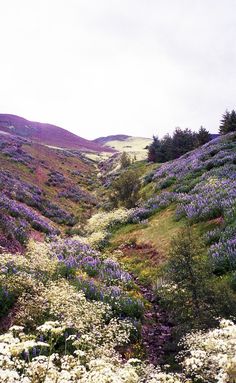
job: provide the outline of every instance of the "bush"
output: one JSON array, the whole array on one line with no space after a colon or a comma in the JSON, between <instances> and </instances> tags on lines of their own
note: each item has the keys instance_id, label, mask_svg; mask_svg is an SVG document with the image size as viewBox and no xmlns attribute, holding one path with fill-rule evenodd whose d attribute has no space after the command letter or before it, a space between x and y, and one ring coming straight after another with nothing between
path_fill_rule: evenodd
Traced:
<instances>
[{"instance_id":1,"label":"bush","mask_svg":"<svg viewBox=\"0 0 236 383\"><path fill-rule=\"evenodd\" d=\"M236 297L233 291L233 278L226 277L224 278L214 275L211 260L205 255L206 250L198 237L193 234L191 228L187 227L180 232L178 236L173 239L169 256L168 262L163 271L165 283L161 285L158 292L161 297L162 304L167 308L174 323L177 325L176 330L181 334L193 328L201 328L210 327L215 323L217 317L222 316L229 318L233 315L236 315Z\"/></svg>"},{"instance_id":2,"label":"bush","mask_svg":"<svg viewBox=\"0 0 236 383\"><path fill-rule=\"evenodd\" d=\"M111 186L110 200L111 200L116 208L119 205L124 206L129 209L135 206L138 201L139 197L139 192L141 187L141 183L137 171L133 170L127 170L121 174L119 178L114 181Z\"/></svg>"}]
</instances>

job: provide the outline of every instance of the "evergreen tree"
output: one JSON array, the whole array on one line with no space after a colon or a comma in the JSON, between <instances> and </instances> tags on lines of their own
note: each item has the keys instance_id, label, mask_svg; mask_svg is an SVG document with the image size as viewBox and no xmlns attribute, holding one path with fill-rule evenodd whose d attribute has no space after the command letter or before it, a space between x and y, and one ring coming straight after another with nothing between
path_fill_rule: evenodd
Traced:
<instances>
[{"instance_id":1,"label":"evergreen tree","mask_svg":"<svg viewBox=\"0 0 236 383\"><path fill-rule=\"evenodd\" d=\"M235 110L232 110L230 113L227 109L225 113L222 117L222 118L219 129L219 133L222 135L226 134L230 132L235 132L236 130L236 114Z\"/></svg>"},{"instance_id":2,"label":"evergreen tree","mask_svg":"<svg viewBox=\"0 0 236 383\"><path fill-rule=\"evenodd\" d=\"M148 161L151 162L158 162L158 153L160 149L160 142L157 136L153 136L153 140L151 144L149 145L148 150Z\"/></svg>"},{"instance_id":3,"label":"evergreen tree","mask_svg":"<svg viewBox=\"0 0 236 383\"><path fill-rule=\"evenodd\" d=\"M172 137L168 134L166 134L162 139L160 143L160 149L159 158L159 162L165 162L171 160L173 157L173 141Z\"/></svg>"},{"instance_id":4,"label":"evergreen tree","mask_svg":"<svg viewBox=\"0 0 236 383\"><path fill-rule=\"evenodd\" d=\"M197 143L198 145L196 146L200 146L210 141L211 140L211 136L209 132L202 126L201 126L197 134Z\"/></svg>"},{"instance_id":5,"label":"evergreen tree","mask_svg":"<svg viewBox=\"0 0 236 383\"><path fill-rule=\"evenodd\" d=\"M179 157L189 151L190 151L196 147L196 137L195 133L192 133L190 129L187 129L183 130L179 128L176 128L173 135L172 148L173 157L174 159Z\"/></svg>"}]
</instances>

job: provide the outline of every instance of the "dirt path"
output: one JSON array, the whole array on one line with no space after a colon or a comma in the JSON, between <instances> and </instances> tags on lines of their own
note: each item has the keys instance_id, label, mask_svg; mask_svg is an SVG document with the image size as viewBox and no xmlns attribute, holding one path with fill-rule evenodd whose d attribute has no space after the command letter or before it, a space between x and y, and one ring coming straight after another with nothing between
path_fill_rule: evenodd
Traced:
<instances>
[{"instance_id":1,"label":"dirt path","mask_svg":"<svg viewBox=\"0 0 236 383\"><path fill-rule=\"evenodd\" d=\"M149 362L155 365L163 363L163 357L165 353L165 349L167 342L169 342L171 338L171 324L169 323L167 315L162 308L161 308L155 295L153 292L151 287L145 287L141 284L139 282L137 278L135 278L135 282L139 287L140 291L143 296L150 304L150 308L147 309L144 316L141 334L144 347L146 351L147 358Z\"/></svg>"},{"instance_id":2,"label":"dirt path","mask_svg":"<svg viewBox=\"0 0 236 383\"><path fill-rule=\"evenodd\" d=\"M171 335L172 327L168 317L168 314L162 309L157 297L153 291L153 287L145 284L131 273L134 280L145 300L149 303L148 308L146 308L143 320L141 336L142 336L142 342L149 362L155 365L162 364L165 356L167 343L171 342ZM153 268L157 267L160 263L160 255L152 246L143 244L134 244L130 245L121 245L119 248L128 259L133 257L135 252L135 258L149 261Z\"/></svg>"}]
</instances>

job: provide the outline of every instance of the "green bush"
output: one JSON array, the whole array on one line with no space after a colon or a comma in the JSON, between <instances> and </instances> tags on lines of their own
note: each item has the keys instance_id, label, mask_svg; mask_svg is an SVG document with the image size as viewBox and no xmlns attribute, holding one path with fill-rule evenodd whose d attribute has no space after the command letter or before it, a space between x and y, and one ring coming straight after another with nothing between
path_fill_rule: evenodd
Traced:
<instances>
[{"instance_id":1,"label":"green bush","mask_svg":"<svg viewBox=\"0 0 236 383\"><path fill-rule=\"evenodd\" d=\"M127 170L120 175L119 178L114 181L111 186L111 192L109 197L111 202L112 202L114 207L123 206L129 209L135 206L139 198L139 194L141 186L141 182L139 178L139 173L134 170Z\"/></svg>"}]
</instances>

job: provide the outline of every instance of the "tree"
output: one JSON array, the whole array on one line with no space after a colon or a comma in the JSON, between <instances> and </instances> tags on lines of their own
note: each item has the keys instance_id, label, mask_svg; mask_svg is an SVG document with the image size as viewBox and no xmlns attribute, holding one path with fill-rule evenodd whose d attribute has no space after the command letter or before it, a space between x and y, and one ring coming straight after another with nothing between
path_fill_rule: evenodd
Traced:
<instances>
[{"instance_id":1,"label":"tree","mask_svg":"<svg viewBox=\"0 0 236 383\"><path fill-rule=\"evenodd\" d=\"M124 206L127 208L131 208L135 206L139 198L139 192L141 187L141 183L139 177L139 175L136 170L126 170L112 183L111 188L110 200L114 206L120 206L118 205Z\"/></svg>"},{"instance_id":2,"label":"tree","mask_svg":"<svg viewBox=\"0 0 236 383\"><path fill-rule=\"evenodd\" d=\"M173 144L172 148L173 157L174 159L179 157L189 151L193 150L196 146L196 134L194 133L189 129L185 129L183 130L179 128L176 128L173 135L172 144Z\"/></svg>"},{"instance_id":3,"label":"tree","mask_svg":"<svg viewBox=\"0 0 236 383\"><path fill-rule=\"evenodd\" d=\"M165 162L170 160L173 159L173 141L172 137L168 134L166 134L161 141L161 155L162 161L160 162Z\"/></svg>"},{"instance_id":4,"label":"tree","mask_svg":"<svg viewBox=\"0 0 236 383\"><path fill-rule=\"evenodd\" d=\"M220 123L219 132L222 135L226 134L230 132L235 132L236 130L236 114L235 110L232 110L230 113L227 109L224 115L223 115Z\"/></svg>"},{"instance_id":5,"label":"tree","mask_svg":"<svg viewBox=\"0 0 236 383\"><path fill-rule=\"evenodd\" d=\"M198 240L193 234L190 228L188 227L178 234L178 236L172 240L169 260L168 265L168 272L173 282L177 284L180 289L184 289L190 292L191 302L193 309L194 314L199 314L200 303L206 268L205 269L206 264L201 261L201 252L202 250Z\"/></svg>"},{"instance_id":6,"label":"tree","mask_svg":"<svg viewBox=\"0 0 236 383\"><path fill-rule=\"evenodd\" d=\"M158 154L160 147L160 142L157 136L153 136L153 140L151 144L149 145L148 150L148 161L151 162L158 162Z\"/></svg>"},{"instance_id":7,"label":"tree","mask_svg":"<svg viewBox=\"0 0 236 383\"><path fill-rule=\"evenodd\" d=\"M201 126L197 134L197 140L198 146L200 146L210 141L211 140L211 136L209 132L202 126Z\"/></svg>"},{"instance_id":8,"label":"tree","mask_svg":"<svg viewBox=\"0 0 236 383\"><path fill-rule=\"evenodd\" d=\"M120 158L120 164L121 168L126 168L131 165L131 161L129 155L128 156L127 152L123 152Z\"/></svg>"}]
</instances>

